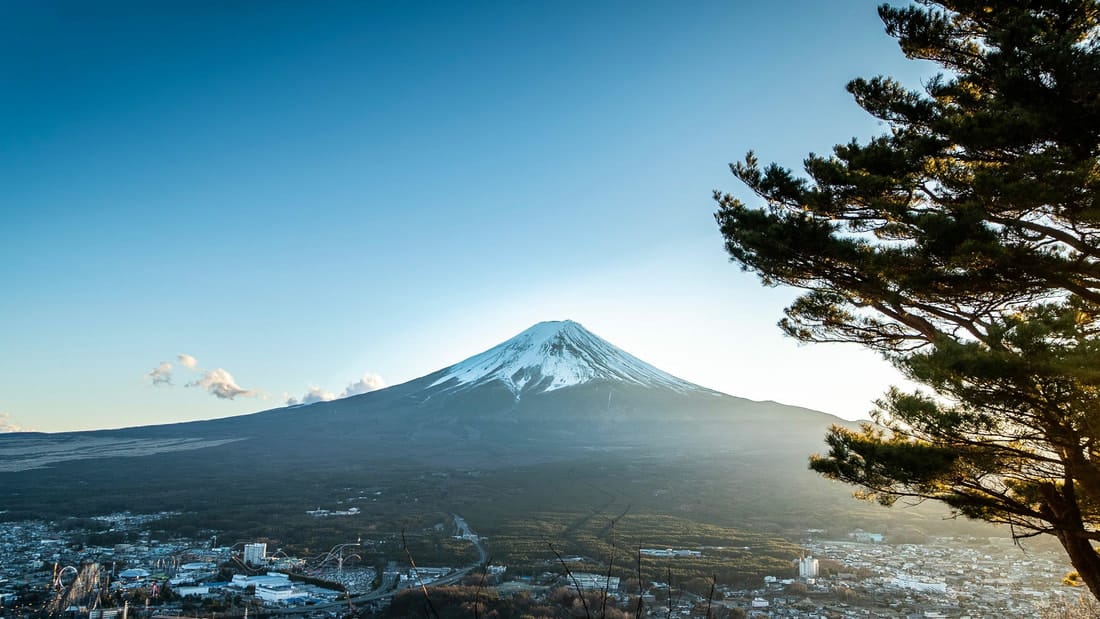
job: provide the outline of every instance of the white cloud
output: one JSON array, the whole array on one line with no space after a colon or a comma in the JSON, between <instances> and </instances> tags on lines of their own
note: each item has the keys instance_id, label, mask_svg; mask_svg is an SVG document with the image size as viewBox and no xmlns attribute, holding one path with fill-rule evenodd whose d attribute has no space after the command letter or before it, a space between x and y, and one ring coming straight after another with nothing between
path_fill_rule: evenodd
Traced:
<instances>
[{"instance_id":1,"label":"white cloud","mask_svg":"<svg viewBox=\"0 0 1100 619\"><path fill-rule=\"evenodd\" d=\"M183 354L178 354L177 358L180 364L188 368L192 369L196 369L198 364L197 359L191 355Z\"/></svg>"},{"instance_id":2,"label":"white cloud","mask_svg":"<svg viewBox=\"0 0 1100 619\"><path fill-rule=\"evenodd\" d=\"M384 388L386 384L383 378L377 374L367 373L359 380L348 385L339 397L347 397L362 394Z\"/></svg>"},{"instance_id":3,"label":"white cloud","mask_svg":"<svg viewBox=\"0 0 1100 619\"><path fill-rule=\"evenodd\" d=\"M309 404L336 399L336 395L332 393L315 386L310 386L310 387L306 394L301 399L302 404Z\"/></svg>"},{"instance_id":4,"label":"white cloud","mask_svg":"<svg viewBox=\"0 0 1100 619\"><path fill-rule=\"evenodd\" d=\"M284 393L284 399L287 406L310 404L336 399L336 394L326 391L319 387L314 386L310 386L306 394L300 397L294 397Z\"/></svg>"},{"instance_id":5,"label":"white cloud","mask_svg":"<svg viewBox=\"0 0 1100 619\"><path fill-rule=\"evenodd\" d=\"M316 386L310 386L306 394L300 397L295 397L284 394L284 399L287 406L292 406L300 404L309 404L353 396L384 388L386 384L383 378L376 374L366 373L360 379L350 384L338 395Z\"/></svg>"},{"instance_id":6,"label":"white cloud","mask_svg":"<svg viewBox=\"0 0 1100 619\"><path fill-rule=\"evenodd\" d=\"M151 379L152 385L172 385L172 365L170 362L164 361L145 375Z\"/></svg>"},{"instance_id":7,"label":"white cloud","mask_svg":"<svg viewBox=\"0 0 1100 619\"><path fill-rule=\"evenodd\" d=\"M0 433L16 432L31 431L27 428L21 427L13 422L11 414L6 412L0 412Z\"/></svg>"},{"instance_id":8,"label":"white cloud","mask_svg":"<svg viewBox=\"0 0 1100 619\"><path fill-rule=\"evenodd\" d=\"M246 389L239 386L233 377L227 370L220 368L205 371L200 378L187 384L186 387L200 387L205 389L211 394L219 398L232 400L236 397L256 397L260 395L259 390Z\"/></svg>"}]
</instances>

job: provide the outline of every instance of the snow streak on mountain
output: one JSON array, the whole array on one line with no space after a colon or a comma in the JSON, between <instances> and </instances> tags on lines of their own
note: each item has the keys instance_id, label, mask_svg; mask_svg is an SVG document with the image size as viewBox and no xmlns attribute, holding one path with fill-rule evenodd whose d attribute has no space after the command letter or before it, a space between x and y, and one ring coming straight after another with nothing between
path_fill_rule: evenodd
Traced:
<instances>
[{"instance_id":1,"label":"snow streak on mountain","mask_svg":"<svg viewBox=\"0 0 1100 619\"><path fill-rule=\"evenodd\" d=\"M616 381L654 388L668 388L682 393L691 392L717 393L668 374L618 348L588 331L578 323L568 320L539 323L497 346L443 370L431 387L439 387L446 391L460 391L499 380L518 397L522 394L546 392L599 380Z\"/></svg>"}]
</instances>

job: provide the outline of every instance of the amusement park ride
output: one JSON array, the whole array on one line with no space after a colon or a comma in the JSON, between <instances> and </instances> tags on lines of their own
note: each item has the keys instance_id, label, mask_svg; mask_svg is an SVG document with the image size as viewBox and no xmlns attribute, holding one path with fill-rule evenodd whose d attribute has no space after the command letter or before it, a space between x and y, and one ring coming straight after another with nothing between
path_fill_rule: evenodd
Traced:
<instances>
[{"instance_id":1,"label":"amusement park ride","mask_svg":"<svg viewBox=\"0 0 1100 619\"><path fill-rule=\"evenodd\" d=\"M344 555L345 548L361 546L361 538L354 543L350 543L338 544L332 547L327 553L323 553L307 562L307 569L311 569L320 573L331 567L335 561L338 572L342 576L345 560L352 559L357 559L361 561L362 557L358 554Z\"/></svg>"},{"instance_id":2,"label":"amusement park ride","mask_svg":"<svg viewBox=\"0 0 1100 619\"><path fill-rule=\"evenodd\" d=\"M56 563L50 587L54 594L47 606L49 614L57 614L72 607L86 607L93 610L102 604L104 594L109 591L110 573L102 569L99 563L89 563L78 569L73 566L59 567Z\"/></svg>"}]
</instances>

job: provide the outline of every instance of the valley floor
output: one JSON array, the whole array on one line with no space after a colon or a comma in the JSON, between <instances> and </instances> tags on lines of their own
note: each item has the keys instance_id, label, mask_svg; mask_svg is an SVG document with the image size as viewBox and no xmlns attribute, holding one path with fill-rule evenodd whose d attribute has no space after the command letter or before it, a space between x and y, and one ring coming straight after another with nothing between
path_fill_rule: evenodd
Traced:
<instances>
[{"instance_id":1,"label":"valley floor","mask_svg":"<svg viewBox=\"0 0 1100 619\"><path fill-rule=\"evenodd\" d=\"M1068 567L1056 552L1048 550L1025 552L1002 538L936 537L917 543L875 542L876 534L856 530L841 540L822 539L812 531L800 547L818 559L811 574L782 573L757 579L755 584L739 585L686 578L691 562L718 556L737 566L727 547L702 544L685 538L682 546L639 550L634 555L645 571L668 576L643 580L639 590L636 567L629 564L609 568L620 575L608 581L609 566L586 556L563 556L544 561L541 570L494 561L484 570L485 549L472 524L457 515L433 526L437 540L452 539L462 550L450 562L410 565L407 558L382 561L374 551L386 543L378 538L346 543L311 558L296 557L272 548L270 557L251 569L241 563L241 544L214 546L211 539L160 541L150 535L157 522L173 514L114 514L96 519L131 541L105 546L85 544L90 532L70 523L67 529L49 522L11 522L0 525L0 549L6 560L0 570L0 616L7 618L37 616L74 586L76 574L92 563L100 565L115 585L65 602L83 617L97 617L94 607L107 607L102 619L112 616L111 607L131 604L129 615L218 612L221 617L251 607L253 615L297 615L319 619L351 614L395 617L424 602L418 585L425 584L438 605L480 603L510 608L518 604L560 609L577 602L576 588L601 601L605 590L614 597L608 604L627 616L638 606L638 593L650 616L703 617L708 606L715 617L742 612L772 617L982 617L1037 616L1040 610L1076 604L1083 592L1059 584ZM291 574L293 595L268 591L240 575L271 570ZM422 544L427 532L415 532ZM347 593L331 588L342 585Z\"/></svg>"}]
</instances>

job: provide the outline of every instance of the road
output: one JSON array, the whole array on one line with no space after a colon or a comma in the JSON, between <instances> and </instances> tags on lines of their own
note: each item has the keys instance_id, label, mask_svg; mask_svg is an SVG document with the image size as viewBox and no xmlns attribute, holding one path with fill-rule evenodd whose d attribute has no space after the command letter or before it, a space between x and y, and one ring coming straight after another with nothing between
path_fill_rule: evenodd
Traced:
<instances>
[{"instance_id":1,"label":"road","mask_svg":"<svg viewBox=\"0 0 1100 619\"><path fill-rule=\"evenodd\" d=\"M461 532L461 536L474 544L479 553L479 558L478 563L473 566L474 567L485 564L488 558L487 553L480 539L469 527L465 520L457 514L452 514L456 524Z\"/></svg>"},{"instance_id":2,"label":"road","mask_svg":"<svg viewBox=\"0 0 1100 619\"><path fill-rule=\"evenodd\" d=\"M479 567L484 565L488 559L488 555L486 550L480 539L469 527L465 520L457 514L452 514L456 525L460 531L460 537L464 538L472 543L478 551L479 557L478 561L451 574L430 583L433 586L454 584L461 581L465 576Z\"/></svg>"}]
</instances>

